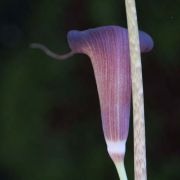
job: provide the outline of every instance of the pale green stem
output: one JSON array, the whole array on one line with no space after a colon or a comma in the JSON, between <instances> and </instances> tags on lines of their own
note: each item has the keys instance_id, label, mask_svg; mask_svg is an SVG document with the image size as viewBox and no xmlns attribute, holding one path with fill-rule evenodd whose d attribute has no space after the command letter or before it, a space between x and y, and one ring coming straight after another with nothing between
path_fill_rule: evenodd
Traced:
<instances>
[{"instance_id":1,"label":"pale green stem","mask_svg":"<svg viewBox=\"0 0 180 180\"><path fill-rule=\"evenodd\" d=\"M115 164L117 170L120 180L127 180L126 169L125 171L124 161L122 161L120 162Z\"/></svg>"}]
</instances>

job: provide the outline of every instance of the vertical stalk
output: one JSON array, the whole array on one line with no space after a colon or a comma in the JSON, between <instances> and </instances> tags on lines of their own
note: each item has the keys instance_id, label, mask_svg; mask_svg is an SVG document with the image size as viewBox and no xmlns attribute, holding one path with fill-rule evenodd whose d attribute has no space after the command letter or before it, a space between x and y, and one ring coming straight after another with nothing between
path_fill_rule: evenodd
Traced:
<instances>
[{"instance_id":1,"label":"vertical stalk","mask_svg":"<svg viewBox=\"0 0 180 180\"><path fill-rule=\"evenodd\" d=\"M117 170L120 180L127 180L127 176L126 171L124 165L124 161L116 164L115 165Z\"/></svg>"},{"instance_id":2,"label":"vertical stalk","mask_svg":"<svg viewBox=\"0 0 180 180\"><path fill-rule=\"evenodd\" d=\"M134 162L135 180L145 180L147 179L146 166L146 156L145 135L145 131L144 112L144 108L143 89L142 76L141 57L140 52L138 27L136 10L135 1L136 0L125 0L126 8L127 19L129 38L130 49L131 65L132 90L133 102L133 112L134 144Z\"/></svg>"}]
</instances>

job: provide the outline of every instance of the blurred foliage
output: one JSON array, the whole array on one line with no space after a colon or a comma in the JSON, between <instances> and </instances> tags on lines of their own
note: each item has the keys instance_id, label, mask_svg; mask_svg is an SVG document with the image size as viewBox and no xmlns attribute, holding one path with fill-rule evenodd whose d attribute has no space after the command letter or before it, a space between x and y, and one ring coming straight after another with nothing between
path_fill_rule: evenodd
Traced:
<instances>
[{"instance_id":1,"label":"blurred foliage","mask_svg":"<svg viewBox=\"0 0 180 180\"><path fill-rule=\"evenodd\" d=\"M126 25L126 18L124 1L113 0L18 0L0 0L0 145L0 180L58 180L71 179L86 180L95 179L102 180L118 178L115 168L107 154L102 131L98 97L92 68L87 56L77 55L66 61L59 62L51 59L40 51L28 48L31 42L39 42L45 44L55 51L67 52L69 48L66 39L67 31L73 29L86 29L92 27L113 24ZM161 179L166 180L172 179L176 180L180 179L179 169L180 165L180 146L179 142L180 132L180 110L179 97L180 87L179 60L180 56L179 47L180 16L179 11L180 1L176 0L172 2L167 0L149 1L137 0L137 6L140 29L150 33L154 39L155 45L153 52L143 56L143 66L146 116L148 169L149 180ZM132 133L132 119L127 147L126 164L129 180L133 179L133 156Z\"/></svg>"}]
</instances>

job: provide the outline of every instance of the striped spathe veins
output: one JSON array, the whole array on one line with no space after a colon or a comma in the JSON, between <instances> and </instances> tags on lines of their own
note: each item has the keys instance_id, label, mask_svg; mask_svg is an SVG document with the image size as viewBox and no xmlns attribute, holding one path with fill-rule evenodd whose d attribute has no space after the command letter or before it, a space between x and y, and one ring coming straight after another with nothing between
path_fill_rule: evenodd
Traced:
<instances>
[{"instance_id":1,"label":"striped spathe veins","mask_svg":"<svg viewBox=\"0 0 180 180\"><path fill-rule=\"evenodd\" d=\"M128 134L129 124L130 102L131 91L130 72L130 67L129 50L127 44L128 40L124 34L118 34L121 32L117 32L112 29L103 33L94 32L89 35L88 41L84 41L87 44L88 54L90 56L93 66L95 74L100 101L102 120L104 134L107 146L108 152L113 161L116 162L123 161L125 152L125 147L126 141ZM106 39L103 39L105 35ZM121 33L126 33L125 31ZM117 36L120 38L118 40Z\"/></svg>"},{"instance_id":2,"label":"striped spathe veins","mask_svg":"<svg viewBox=\"0 0 180 180\"><path fill-rule=\"evenodd\" d=\"M130 65L128 34L127 29L116 26L107 26L81 31L70 31L68 37L68 41L70 46L73 51L79 53L83 53L89 56L91 60L93 66L100 102L102 121L104 134L109 154L114 161L123 160L125 152L125 143L127 139L129 127L130 106L131 92ZM150 36L144 32L140 32L140 43L142 51L147 52L151 50L153 46L153 42ZM115 147L120 147L119 152L110 151L112 144L114 148Z\"/></svg>"},{"instance_id":3,"label":"striped spathe veins","mask_svg":"<svg viewBox=\"0 0 180 180\"><path fill-rule=\"evenodd\" d=\"M129 51L127 47L122 46L122 44L128 44L121 41L127 41L127 37L123 39L123 35L119 34L114 30L112 29L105 33L93 32L91 35L91 41L87 43L93 48L88 52L92 62L95 74L100 101L102 120L103 127L105 139L108 140L114 141L127 139L128 130L129 126L129 116L130 104L131 88L130 81L129 54L125 51ZM122 38L118 40L117 36ZM104 39L104 36L109 38ZM100 51L102 53L96 53ZM93 38L93 43L91 42Z\"/></svg>"}]
</instances>

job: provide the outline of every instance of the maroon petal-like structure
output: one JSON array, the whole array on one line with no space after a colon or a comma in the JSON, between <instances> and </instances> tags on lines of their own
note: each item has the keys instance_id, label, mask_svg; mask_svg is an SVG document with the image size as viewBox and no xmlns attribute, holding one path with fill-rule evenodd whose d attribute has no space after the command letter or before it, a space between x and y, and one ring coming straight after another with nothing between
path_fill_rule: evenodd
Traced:
<instances>
[{"instance_id":1,"label":"maroon petal-like structure","mask_svg":"<svg viewBox=\"0 0 180 180\"><path fill-rule=\"evenodd\" d=\"M127 29L117 26L107 26L81 31L70 31L68 34L68 39L69 45L72 50L77 53L83 53L88 55L91 59L94 71L99 95L101 110L102 121L104 134L107 145L108 151L113 161L123 161L125 152L125 144L127 139L129 126L130 105L131 99L131 91L130 58L128 37L128 33ZM153 42L150 36L144 32L140 32L139 36L140 38L140 47L142 52L147 52L151 50L153 46Z\"/></svg>"}]
</instances>

